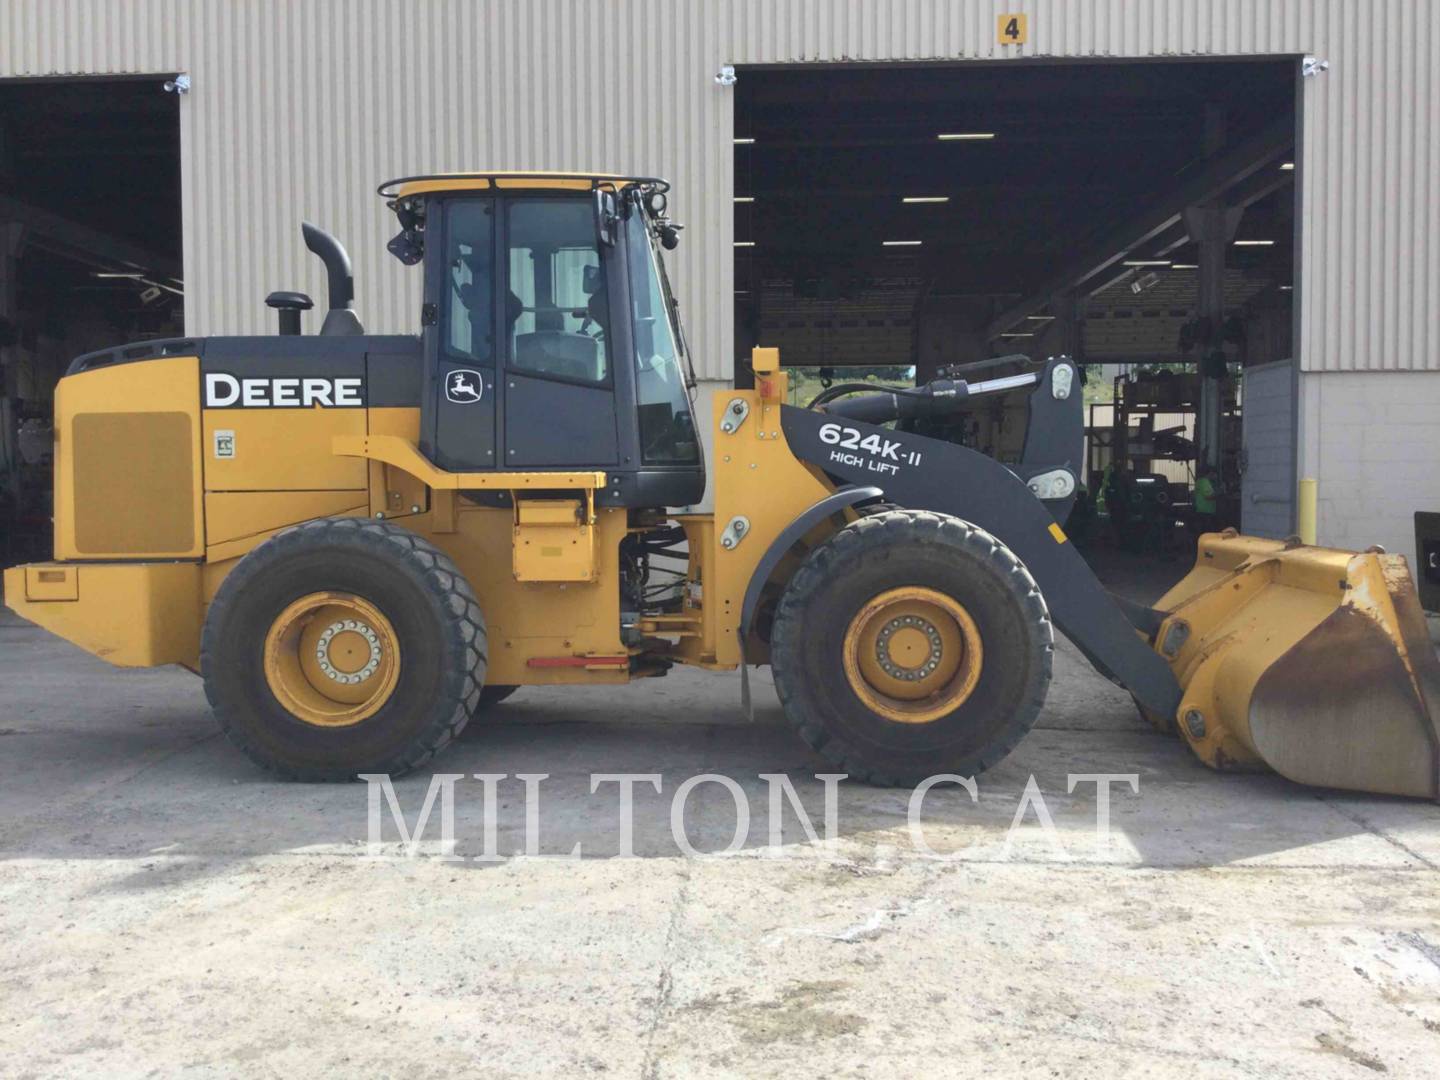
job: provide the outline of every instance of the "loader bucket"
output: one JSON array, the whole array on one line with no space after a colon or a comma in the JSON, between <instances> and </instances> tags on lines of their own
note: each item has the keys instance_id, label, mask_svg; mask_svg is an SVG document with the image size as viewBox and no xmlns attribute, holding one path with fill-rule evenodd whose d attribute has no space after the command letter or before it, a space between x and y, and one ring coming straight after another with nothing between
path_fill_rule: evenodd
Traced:
<instances>
[{"instance_id":1,"label":"loader bucket","mask_svg":"<svg viewBox=\"0 0 1440 1080\"><path fill-rule=\"evenodd\" d=\"M1217 769L1270 769L1301 784L1440 799L1440 666L1405 558L1376 551L1359 553L1239 536L1229 532L1202 536L1194 569L1155 605L1164 616L1154 646L1171 666L1184 692L1176 718L1179 732L1203 762Z\"/></svg>"}]
</instances>

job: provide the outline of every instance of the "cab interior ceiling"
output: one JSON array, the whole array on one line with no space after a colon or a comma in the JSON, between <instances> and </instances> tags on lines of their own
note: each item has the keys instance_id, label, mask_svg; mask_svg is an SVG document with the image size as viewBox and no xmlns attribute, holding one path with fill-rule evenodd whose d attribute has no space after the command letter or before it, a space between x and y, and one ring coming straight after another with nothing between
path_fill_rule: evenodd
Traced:
<instances>
[{"instance_id":1,"label":"cab interior ceiling","mask_svg":"<svg viewBox=\"0 0 1440 1080\"><path fill-rule=\"evenodd\" d=\"M1243 207L1235 240L1270 242L1225 245L1224 291L1227 314L1270 312L1287 337L1293 282L1295 60L992 64L740 68L735 111L735 302L738 358L754 343L779 346L789 365L917 365L920 379L937 364L1014 353L1076 352L1087 363L1182 362L1179 328L1197 315L1199 250L1186 225L1187 205ZM938 354L920 346L927 330L944 343ZM1155 266L1124 266L1125 259L1155 261Z\"/></svg>"}]
</instances>

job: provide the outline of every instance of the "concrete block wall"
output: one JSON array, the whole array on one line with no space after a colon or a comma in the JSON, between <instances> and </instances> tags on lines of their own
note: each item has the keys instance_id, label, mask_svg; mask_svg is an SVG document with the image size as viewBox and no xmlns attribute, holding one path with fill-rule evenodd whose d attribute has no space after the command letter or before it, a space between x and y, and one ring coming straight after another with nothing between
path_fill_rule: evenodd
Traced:
<instances>
[{"instance_id":1,"label":"concrete block wall","mask_svg":"<svg viewBox=\"0 0 1440 1080\"><path fill-rule=\"evenodd\" d=\"M1321 544L1359 549L1378 543L1388 551L1407 555L1414 565L1413 513L1417 510L1440 510L1440 372L1391 371L1383 372L1306 372L1301 374L1301 476L1318 478L1318 538Z\"/></svg>"}]
</instances>

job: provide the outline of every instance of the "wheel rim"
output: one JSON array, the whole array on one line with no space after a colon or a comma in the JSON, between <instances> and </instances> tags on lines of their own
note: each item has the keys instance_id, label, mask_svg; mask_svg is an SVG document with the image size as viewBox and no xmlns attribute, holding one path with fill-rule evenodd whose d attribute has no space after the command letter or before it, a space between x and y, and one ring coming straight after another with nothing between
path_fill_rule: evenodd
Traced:
<instances>
[{"instance_id":1,"label":"wheel rim","mask_svg":"<svg viewBox=\"0 0 1440 1080\"><path fill-rule=\"evenodd\" d=\"M282 706L300 721L322 727L351 726L375 714L389 699L398 680L401 659L395 630L377 607L357 595L341 592L315 592L294 601L272 623L264 644L264 668L269 689Z\"/></svg>"},{"instance_id":2,"label":"wheel rim","mask_svg":"<svg viewBox=\"0 0 1440 1080\"><path fill-rule=\"evenodd\" d=\"M852 618L843 641L844 671L852 690L871 711L893 722L913 724L929 723L951 713L968 699L978 682L983 665L983 648L979 631L968 611L951 597L927 587L903 587L876 595Z\"/></svg>"}]
</instances>

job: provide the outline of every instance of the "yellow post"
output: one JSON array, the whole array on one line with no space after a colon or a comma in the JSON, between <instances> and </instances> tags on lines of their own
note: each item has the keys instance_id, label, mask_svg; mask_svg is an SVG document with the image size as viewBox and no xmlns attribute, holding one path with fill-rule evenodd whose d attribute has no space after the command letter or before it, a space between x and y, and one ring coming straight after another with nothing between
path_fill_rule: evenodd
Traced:
<instances>
[{"instance_id":1,"label":"yellow post","mask_svg":"<svg viewBox=\"0 0 1440 1080\"><path fill-rule=\"evenodd\" d=\"M1318 481L1313 478L1302 478L1299 483L1297 514L1297 530L1302 543L1308 545L1315 545L1317 541L1317 493Z\"/></svg>"},{"instance_id":2,"label":"yellow post","mask_svg":"<svg viewBox=\"0 0 1440 1080\"><path fill-rule=\"evenodd\" d=\"M752 351L752 370L755 376L755 384L762 402L777 404L784 401L788 388L788 381L786 375L780 371L779 354L778 348L768 347L755 347Z\"/></svg>"}]
</instances>

